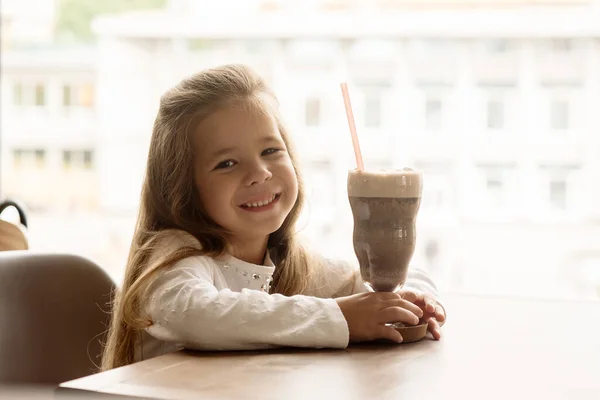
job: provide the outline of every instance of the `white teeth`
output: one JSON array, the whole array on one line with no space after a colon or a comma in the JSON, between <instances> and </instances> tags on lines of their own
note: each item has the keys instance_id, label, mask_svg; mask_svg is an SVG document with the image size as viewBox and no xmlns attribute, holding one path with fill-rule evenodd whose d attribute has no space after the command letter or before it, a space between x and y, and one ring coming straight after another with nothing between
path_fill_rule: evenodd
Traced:
<instances>
[{"instance_id":1,"label":"white teeth","mask_svg":"<svg viewBox=\"0 0 600 400\"><path fill-rule=\"evenodd\" d=\"M270 199L266 200L258 201L259 202L249 203L243 204L244 207L257 207L264 206L269 204L275 199L276 195L272 195Z\"/></svg>"}]
</instances>

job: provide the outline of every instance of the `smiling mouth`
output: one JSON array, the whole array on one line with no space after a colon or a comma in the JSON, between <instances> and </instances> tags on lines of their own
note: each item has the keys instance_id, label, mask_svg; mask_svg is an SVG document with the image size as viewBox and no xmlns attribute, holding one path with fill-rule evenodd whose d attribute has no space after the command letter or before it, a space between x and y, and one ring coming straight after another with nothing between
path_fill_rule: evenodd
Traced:
<instances>
[{"instance_id":1,"label":"smiling mouth","mask_svg":"<svg viewBox=\"0 0 600 400\"><path fill-rule=\"evenodd\" d=\"M266 206L272 203L276 200L281 196L281 193L270 195L272 196L268 198L255 202L242 204L240 207L245 208L257 208Z\"/></svg>"}]
</instances>

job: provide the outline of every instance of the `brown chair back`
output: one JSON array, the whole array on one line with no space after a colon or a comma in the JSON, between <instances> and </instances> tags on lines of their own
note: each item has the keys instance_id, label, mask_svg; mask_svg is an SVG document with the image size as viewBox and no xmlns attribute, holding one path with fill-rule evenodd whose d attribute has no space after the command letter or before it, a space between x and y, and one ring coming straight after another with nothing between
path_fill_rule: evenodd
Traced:
<instances>
[{"instance_id":1,"label":"brown chair back","mask_svg":"<svg viewBox=\"0 0 600 400\"><path fill-rule=\"evenodd\" d=\"M80 256L64 254L40 254L29 251L0 252L0 383L27 384L56 384L97 372L100 364L102 348L109 321L109 304L115 287L111 278L96 264Z\"/></svg>"}]
</instances>

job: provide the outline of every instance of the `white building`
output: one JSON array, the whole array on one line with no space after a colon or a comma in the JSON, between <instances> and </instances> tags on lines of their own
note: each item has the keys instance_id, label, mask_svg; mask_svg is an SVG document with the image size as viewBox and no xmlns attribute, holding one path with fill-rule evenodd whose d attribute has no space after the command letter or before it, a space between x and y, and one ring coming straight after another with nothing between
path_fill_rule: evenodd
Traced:
<instances>
[{"instance_id":1,"label":"white building","mask_svg":"<svg viewBox=\"0 0 600 400\"><path fill-rule=\"evenodd\" d=\"M425 189L419 220L419 246L414 260L430 265L444 289L546 296L569 296L578 289L580 297L597 297L600 277L600 186L600 114L594 109L600 102L600 10L596 1L513 0L509 2L432 0L358 1L248 1L234 14L224 11L231 2L171 1L168 10L134 13L97 19L94 27L99 39L96 56L87 76L95 78L94 117L86 118L88 141L77 148L93 148L96 185L90 190L103 212L135 213L151 128L161 93L184 76L207 67L232 62L247 62L263 74L274 87L301 154L309 191L306 232L329 254L352 258L351 236L352 222L345 190L346 172L355 166L339 85L341 79L349 82L365 162L368 168L414 167L424 171ZM3 129L3 155L21 143L12 130Z\"/></svg>"},{"instance_id":2,"label":"white building","mask_svg":"<svg viewBox=\"0 0 600 400\"><path fill-rule=\"evenodd\" d=\"M180 1L171 11L130 14L96 21L101 56L98 73L100 127L106 156L119 147L123 155L100 167L105 207L135 207L146 147L139 144L147 139L159 95L181 77L203 68L229 62L246 62L256 67L274 85L303 156L311 195L308 231L332 253L350 255L351 220L345 192L345 174L354 164L338 82L348 78L367 167L413 166L424 171L426 186L420 218L420 249L415 258L424 262L425 248L440 254L435 263L457 278L456 271L464 270L464 281L448 283L448 287L476 287L480 281L488 282L482 290L523 292L538 279L540 291L558 289L562 265L582 251L597 262L598 245L590 239L600 234L600 193L593 183L599 180L600 120L594 108L600 101L600 12L590 1L569 6L562 2L522 2L524 6L472 9L415 9L398 2L386 9L365 6L376 2L362 2L354 9L340 10L341 5L329 2L336 12L319 12L316 7L299 10L289 5L299 2L270 2L266 10L258 8L229 15L214 9L201 14ZM526 270L521 287L512 277ZM132 156L139 168L131 168Z\"/></svg>"},{"instance_id":3,"label":"white building","mask_svg":"<svg viewBox=\"0 0 600 400\"><path fill-rule=\"evenodd\" d=\"M8 50L3 52L1 99L2 105L2 118L0 122L2 133L2 154L1 161L2 183L2 195L23 199L34 210L96 208L98 195L96 179L97 175L94 168L98 133L95 114L95 49L62 49L54 47L45 47L44 49Z\"/></svg>"}]
</instances>

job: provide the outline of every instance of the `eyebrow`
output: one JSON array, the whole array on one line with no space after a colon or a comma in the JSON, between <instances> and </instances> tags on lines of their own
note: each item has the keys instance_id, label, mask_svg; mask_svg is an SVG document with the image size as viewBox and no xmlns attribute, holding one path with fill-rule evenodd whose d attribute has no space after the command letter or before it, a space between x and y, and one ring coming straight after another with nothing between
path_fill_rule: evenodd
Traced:
<instances>
[{"instance_id":1,"label":"eyebrow","mask_svg":"<svg viewBox=\"0 0 600 400\"><path fill-rule=\"evenodd\" d=\"M238 147L226 147L228 148L223 148L211 154L210 160L215 161L220 158L230 153L234 152L237 148ZM274 136L266 136L262 138L261 137L260 142L261 144L272 143L280 143L281 141L280 139Z\"/></svg>"}]
</instances>

